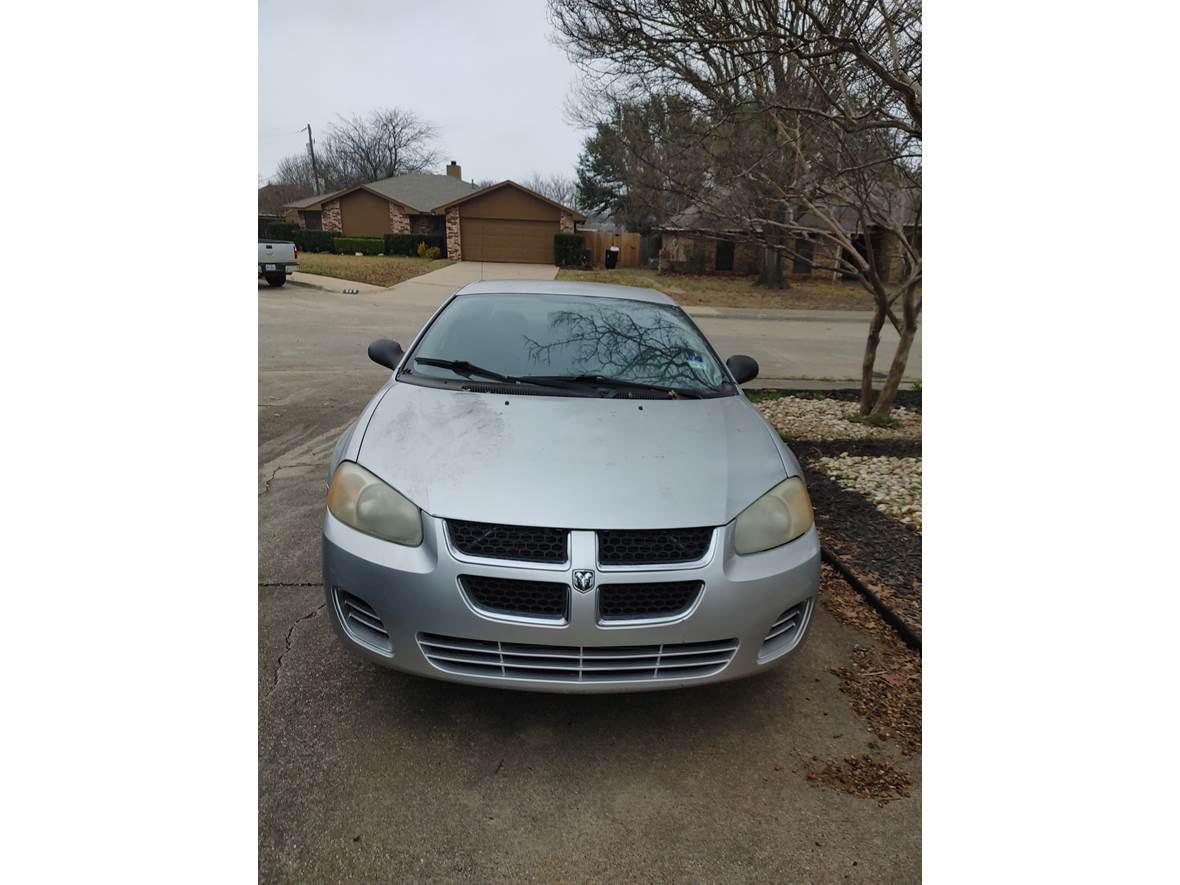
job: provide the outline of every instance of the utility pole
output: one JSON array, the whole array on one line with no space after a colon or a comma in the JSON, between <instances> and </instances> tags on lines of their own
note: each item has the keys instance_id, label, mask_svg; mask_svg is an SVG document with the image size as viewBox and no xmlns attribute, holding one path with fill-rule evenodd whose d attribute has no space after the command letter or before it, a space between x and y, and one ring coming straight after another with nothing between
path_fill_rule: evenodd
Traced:
<instances>
[{"instance_id":1,"label":"utility pole","mask_svg":"<svg viewBox=\"0 0 1180 885\"><path fill-rule=\"evenodd\" d=\"M316 195L320 195L320 186L318 172L314 150L314 141L312 135L311 123L307 123L306 129L308 136L308 148L312 167L313 177L313 183Z\"/></svg>"}]
</instances>

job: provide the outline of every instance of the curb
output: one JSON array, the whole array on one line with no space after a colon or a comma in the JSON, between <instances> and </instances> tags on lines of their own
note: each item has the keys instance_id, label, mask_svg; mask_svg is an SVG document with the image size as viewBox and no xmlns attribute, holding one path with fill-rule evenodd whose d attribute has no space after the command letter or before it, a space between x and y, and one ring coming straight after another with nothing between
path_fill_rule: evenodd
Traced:
<instances>
[{"instance_id":1,"label":"curb","mask_svg":"<svg viewBox=\"0 0 1180 885\"><path fill-rule=\"evenodd\" d=\"M826 547L821 545L821 558L835 569L868 603L910 648L914 649L921 657L922 649L921 637L913 632L910 627L852 572L849 567Z\"/></svg>"}]
</instances>

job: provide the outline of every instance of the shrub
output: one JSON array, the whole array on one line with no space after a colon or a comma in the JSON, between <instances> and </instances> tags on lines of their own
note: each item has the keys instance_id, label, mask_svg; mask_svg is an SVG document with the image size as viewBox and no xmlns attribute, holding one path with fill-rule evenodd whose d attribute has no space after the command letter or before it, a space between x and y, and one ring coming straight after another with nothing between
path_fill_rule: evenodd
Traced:
<instances>
[{"instance_id":1,"label":"shrub","mask_svg":"<svg viewBox=\"0 0 1180 885\"><path fill-rule=\"evenodd\" d=\"M419 242L417 249L418 256L432 261L438 259L440 255L440 251L439 247L434 245L428 246L424 240Z\"/></svg>"},{"instance_id":2,"label":"shrub","mask_svg":"<svg viewBox=\"0 0 1180 885\"><path fill-rule=\"evenodd\" d=\"M419 238L417 238L411 234L386 234L384 237L384 250L386 255L400 255L411 256L415 254L416 246Z\"/></svg>"},{"instance_id":3,"label":"shrub","mask_svg":"<svg viewBox=\"0 0 1180 885\"><path fill-rule=\"evenodd\" d=\"M302 230L297 223L287 221L274 221L269 224L266 229L266 237L270 239L281 240L295 240L296 235Z\"/></svg>"},{"instance_id":4,"label":"shrub","mask_svg":"<svg viewBox=\"0 0 1180 885\"><path fill-rule=\"evenodd\" d=\"M581 266L584 238L580 233L560 233L554 234L554 245L555 263L561 267L574 267Z\"/></svg>"},{"instance_id":5,"label":"shrub","mask_svg":"<svg viewBox=\"0 0 1180 885\"><path fill-rule=\"evenodd\" d=\"M437 247L439 256L446 257L446 244L444 236L430 235L400 234L385 234L385 254L390 255L403 255L407 256L422 255L418 250L420 244L425 243L426 249Z\"/></svg>"},{"instance_id":6,"label":"shrub","mask_svg":"<svg viewBox=\"0 0 1180 885\"><path fill-rule=\"evenodd\" d=\"M352 254L358 252L368 255L377 255L383 252L385 245L384 239L379 237L348 237L336 236L334 240L335 250L341 254Z\"/></svg>"},{"instance_id":7,"label":"shrub","mask_svg":"<svg viewBox=\"0 0 1180 885\"><path fill-rule=\"evenodd\" d=\"M303 244L300 248L310 252L332 252L334 248L333 239L340 234L334 231L316 230L303 230Z\"/></svg>"}]
</instances>

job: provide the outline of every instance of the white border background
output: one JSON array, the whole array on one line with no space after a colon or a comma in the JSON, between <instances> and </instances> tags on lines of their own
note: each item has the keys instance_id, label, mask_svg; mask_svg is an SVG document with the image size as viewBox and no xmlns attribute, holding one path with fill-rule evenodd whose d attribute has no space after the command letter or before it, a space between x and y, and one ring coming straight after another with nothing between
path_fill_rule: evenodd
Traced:
<instances>
[{"instance_id":1,"label":"white border background","mask_svg":"<svg viewBox=\"0 0 1180 885\"><path fill-rule=\"evenodd\" d=\"M3 665L5 878L13 882L112 872L127 880L256 878L257 313L252 272L256 173L256 9L249 3L209 0L200 4L60 2L7 9L4 75L3 364L8 495ZM928 881L1134 881L1172 870L1169 840L1174 837L1177 580L1175 576L1177 275L1174 7L1155 4L931 3L926 12L927 145L925 243L931 298L925 310L925 641L924 864ZM239 250L205 248L211 236Z\"/></svg>"},{"instance_id":2,"label":"white border background","mask_svg":"<svg viewBox=\"0 0 1180 885\"><path fill-rule=\"evenodd\" d=\"M257 713L256 646L257 305L254 282L257 11L248 1L59 3L9 5L4 12L4 183L2 299L6 474L3 672L3 879L13 882L112 877L125 881L248 881L256 878Z\"/></svg>"}]
</instances>

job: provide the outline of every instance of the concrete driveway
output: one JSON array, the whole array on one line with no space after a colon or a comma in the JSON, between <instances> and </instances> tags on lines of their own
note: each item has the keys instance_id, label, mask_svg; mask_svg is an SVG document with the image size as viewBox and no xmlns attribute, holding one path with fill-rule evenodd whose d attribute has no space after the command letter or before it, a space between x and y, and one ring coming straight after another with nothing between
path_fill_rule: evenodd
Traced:
<instances>
[{"instance_id":1,"label":"concrete driveway","mask_svg":"<svg viewBox=\"0 0 1180 885\"><path fill-rule=\"evenodd\" d=\"M389 373L365 359L365 345L380 334L409 339L445 292L471 271L459 266L450 282L419 281L410 298L401 287L351 296L295 285L260 292L259 465L259 877L264 882L343 881L812 881L913 882L920 878L920 757L894 760L914 778L913 796L884 806L811 783L806 775L831 760L882 750L863 720L853 712L832 669L847 666L853 649L877 641L818 608L806 642L783 667L751 680L698 689L627 696L573 697L496 691L435 682L386 671L350 655L335 638L326 617L320 571L320 537L327 460L334 441Z\"/></svg>"}]
</instances>

